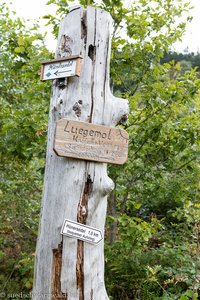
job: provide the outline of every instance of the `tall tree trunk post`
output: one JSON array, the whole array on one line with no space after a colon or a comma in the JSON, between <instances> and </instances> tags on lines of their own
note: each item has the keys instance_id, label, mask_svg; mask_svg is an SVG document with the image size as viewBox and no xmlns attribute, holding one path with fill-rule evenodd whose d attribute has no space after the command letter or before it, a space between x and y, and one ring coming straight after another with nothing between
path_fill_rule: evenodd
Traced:
<instances>
[{"instance_id":1,"label":"tall tree trunk post","mask_svg":"<svg viewBox=\"0 0 200 300\"><path fill-rule=\"evenodd\" d=\"M114 186L112 181L107 175L107 164L57 156L54 151L54 136L57 121L62 118L115 127L123 116L128 114L128 104L127 100L114 97L110 92L109 79L109 71L112 25L112 20L109 14L103 10L90 7L86 9L79 7L70 12L61 23L60 27L56 54L56 58L78 55L82 56L82 67L80 77L70 77L66 79L67 83L64 88L59 87L56 79L53 83L50 110L46 164L40 225L36 252L34 285L32 295L32 300L39 300L43 299L50 300L64 299L69 300L108 300L104 282L104 246L103 241L95 245L73 238L61 235L61 228L65 219L67 219L96 228L104 233L107 204L107 196Z\"/></svg>"}]
</instances>

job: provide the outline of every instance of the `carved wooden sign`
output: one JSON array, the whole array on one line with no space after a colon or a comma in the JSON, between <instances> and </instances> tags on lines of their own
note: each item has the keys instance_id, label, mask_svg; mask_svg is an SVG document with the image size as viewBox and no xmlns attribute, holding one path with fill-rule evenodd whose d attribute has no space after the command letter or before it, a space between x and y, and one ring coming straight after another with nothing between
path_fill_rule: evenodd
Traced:
<instances>
[{"instance_id":1,"label":"carved wooden sign","mask_svg":"<svg viewBox=\"0 0 200 300\"><path fill-rule=\"evenodd\" d=\"M111 128L106 126L93 124L89 123L76 121L65 119L60 119L57 123L55 135L54 151L55 151L57 155L80 159L85 160L101 162L117 164L122 164L126 162L128 154L128 135L126 131L122 129L118 128Z\"/></svg>"},{"instance_id":2,"label":"carved wooden sign","mask_svg":"<svg viewBox=\"0 0 200 300\"><path fill-rule=\"evenodd\" d=\"M58 59L51 60L42 62L40 78L42 81L68 77L75 76L80 76L81 64L82 57L80 56L69 56L71 57L66 57Z\"/></svg>"}]
</instances>

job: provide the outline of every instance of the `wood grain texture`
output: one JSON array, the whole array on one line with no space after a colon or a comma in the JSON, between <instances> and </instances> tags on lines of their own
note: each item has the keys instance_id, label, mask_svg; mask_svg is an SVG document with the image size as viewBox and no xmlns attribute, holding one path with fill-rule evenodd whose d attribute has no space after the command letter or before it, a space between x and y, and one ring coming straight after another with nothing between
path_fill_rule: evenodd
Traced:
<instances>
[{"instance_id":1,"label":"wood grain texture","mask_svg":"<svg viewBox=\"0 0 200 300\"><path fill-rule=\"evenodd\" d=\"M122 164L126 162L128 154L128 135L126 131L118 128L111 128L107 126L98 125L89 123L65 119L63 118L57 122L55 137L54 149L57 155L61 156L74 158L91 161L103 162L117 164Z\"/></svg>"},{"instance_id":2,"label":"wood grain texture","mask_svg":"<svg viewBox=\"0 0 200 300\"><path fill-rule=\"evenodd\" d=\"M80 77L68 77L67 86L61 89L57 85L57 80L53 81L49 120L47 152L40 225L36 253L34 286L32 300L52 300L55 286L59 288L61 293L66 296L66 300L108 300L104 282L104 246L103 241L97 245L88 244L60 234L61 229L64 219L80 222L98 229L104 232L107 204L107 196L114 186L112 181L107 175L107 165L104 163L90 162L63 157L58 157L53 150L56 122L62 118L107 126L114 128L121 118L128 113L128 104L127 100L116 98L111 94L109 84L109 70L112 20L108 12L88 6L86 10L80 7L69 13L61 23L59 32L56 58L60 58L78 54L83 57L81 75ZM61 269L57 268L56 280L60 280L60 286L54 282L55 274L55 253L61 263ZM62 245L62 251L58 248Z\"/></svg>"}]
</instances>

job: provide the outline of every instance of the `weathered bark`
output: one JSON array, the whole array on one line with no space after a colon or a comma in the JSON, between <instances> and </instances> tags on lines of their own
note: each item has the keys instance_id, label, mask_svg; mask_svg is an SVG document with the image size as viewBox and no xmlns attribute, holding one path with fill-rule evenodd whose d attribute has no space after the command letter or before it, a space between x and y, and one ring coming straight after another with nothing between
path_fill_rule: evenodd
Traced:
<instances>
[{"instance_id":1,"label":"weathered bark","mask_svg":"<svg viewBox=\"0 0 200 300\"><path fill-rule=\"evenodd\" d=\"M67 78L67 87L59 88L55 79L53 82L52 95L51 99L45 176L40 225L36 254L34 286L32 299L37 300L45 299L90 300L101 300L108 299L104 282L104 246L102 241L96 245L91 244L61 235L60 231L65 218L97 228L104 233L104 229L107 205L107 195L113 188L113 182L107 175L107 165L103 163L98 163L58 157L53 150L54 136L56 121L64 117L73 120L88 122L114 127L124 115L128 114L128 104L126 100L116 98L111 94L109 84L109 70L112 20L109 14L102 10L89 7L85 10L81 6L69 13L61 23L56 54L56 58L72 55L82 55L83 59L82 64L81 76Z\"/></svg>"}]
</instances>

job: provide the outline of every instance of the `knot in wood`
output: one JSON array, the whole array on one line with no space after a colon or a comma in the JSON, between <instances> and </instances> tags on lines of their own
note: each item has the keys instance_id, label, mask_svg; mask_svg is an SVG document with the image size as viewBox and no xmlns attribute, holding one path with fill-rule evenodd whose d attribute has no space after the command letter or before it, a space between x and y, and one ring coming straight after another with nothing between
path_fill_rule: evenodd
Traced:
<instances>
[{"instance_id":1,"label":"knot in wood","mask_svg":"<svg viewBox=\"0 0 200 300\"><path fill-rule=\"evenodd\" d=\"M81 112L80 99L79 102L76 102L73 107L73 109L77 117L80 117L81 116Z\"/></svg>"},{"instance_id":2,"label":"knot in wood","mask_svg":"<svg viewBox=\"0 0 200 300\"><path fill-rule=\"evenodd\" d=\"M81 208L81 212L82 216L88 215L87 214L87 210L86 206L82 206Z\"/></svg>"},{"instance_id":3,"label":"knot in wood","mask_svg":"<svg viewBox=\"0 0 200 300\"><path fill-rule=\"evenodd\" d=\"M126 121L127 123L128 118L128 114L124 114L118 122L117 126L118 125L125 125Z\"/></svg>"}]
</instances>

